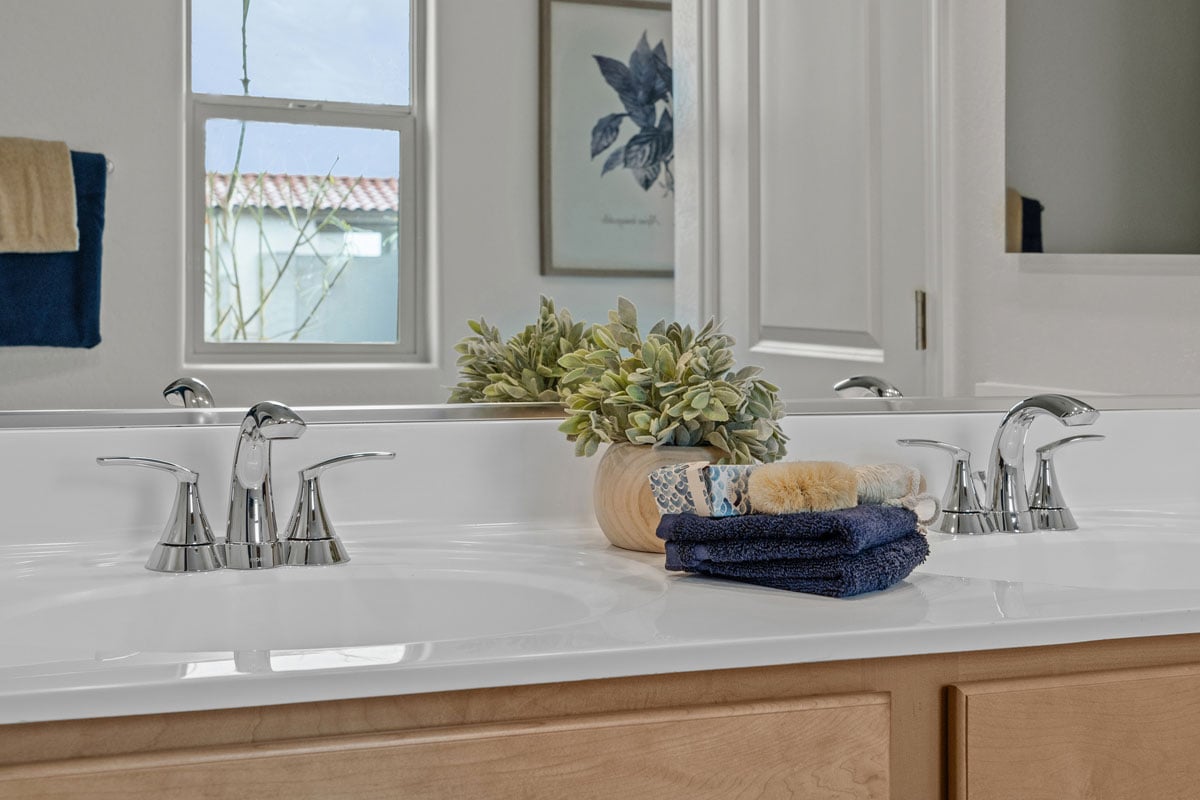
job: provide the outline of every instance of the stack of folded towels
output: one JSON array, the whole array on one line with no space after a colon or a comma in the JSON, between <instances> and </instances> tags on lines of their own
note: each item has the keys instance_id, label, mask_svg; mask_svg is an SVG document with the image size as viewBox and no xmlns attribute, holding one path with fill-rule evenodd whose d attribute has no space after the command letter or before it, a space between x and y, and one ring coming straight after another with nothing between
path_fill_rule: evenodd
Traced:
<instances>
[{"instance_id":1,"label":"stack of folded towels","mask_svg":"<svg viewBox=\"0 0 1200 800\"><path fill-rule=\"evenodd\" d=\"M656 534L666 542L666 568L753 583L770 587L844 598L884 589L906 578L930 553L922 524L937 516L936 500L923 493L926 484L917 469L897 464L852 467L836 462L786 462L757 466L728 466L697 463L674 465L657 470L649 476L662 517ZM932 505L932 514L920 519L915 511Z\"/></svg>"}]
</instances>

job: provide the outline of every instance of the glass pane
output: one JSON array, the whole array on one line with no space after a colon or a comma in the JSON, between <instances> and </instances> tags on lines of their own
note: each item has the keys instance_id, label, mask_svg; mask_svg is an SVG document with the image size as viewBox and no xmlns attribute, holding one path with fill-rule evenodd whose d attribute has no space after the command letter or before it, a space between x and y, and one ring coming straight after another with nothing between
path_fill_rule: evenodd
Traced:
<instances>
[{"instance_id":1,"label":"glass pane","mask_svg":"<svg viewBox=\"0 0 1200 800\"><path fill-rule=\"evenodd\" d=\"M405 0L344 0L332 3L325 0L247 0L244 31L242 0L191 0L192 82L194 92L202 93L378 104L408 105L410 101L409 50L410 35L410 6Z\"/></svg>"},{"instance_id":2,"label":"glass pane","mask_svg":"<svg viewBox=\"0 0 1200 800\"><path fill-rule=\"evenodd\" d=\"M206 123L205 342L393 343L397 342L399 287L399 135L397 131L214 119Z\"/></svg>"}]
</instances>

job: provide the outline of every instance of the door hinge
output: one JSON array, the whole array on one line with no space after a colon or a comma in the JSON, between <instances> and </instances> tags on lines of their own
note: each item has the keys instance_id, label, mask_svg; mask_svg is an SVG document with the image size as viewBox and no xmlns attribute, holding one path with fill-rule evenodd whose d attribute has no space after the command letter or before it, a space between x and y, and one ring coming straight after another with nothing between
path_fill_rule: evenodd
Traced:
<instances>
[{"instance_id":1,"label":"door hinge","mask_svg":"<svg viewBox=\"0 0 1200 800\"><path fill-rule=\"evenodd\" d=\"M927 348L927 295L925 291L919 289L915 291L915 349L919 351L925 351Z\"/></svg>"}]
</instances>

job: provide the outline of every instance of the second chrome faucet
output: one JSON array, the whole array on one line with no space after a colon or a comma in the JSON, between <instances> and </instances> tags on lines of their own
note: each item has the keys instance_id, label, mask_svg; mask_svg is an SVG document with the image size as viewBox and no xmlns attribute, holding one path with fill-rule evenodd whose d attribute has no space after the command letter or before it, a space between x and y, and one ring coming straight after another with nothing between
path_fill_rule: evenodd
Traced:
<instances>
[{"instance_id":1,"label":"second chrome faucet","mask_svg":"<svg viewBox=\"0 0 1200 800\"><path fill-rule=\"evenodd\" d=\"M1026 436L1033 421L1039 416L1048 416L1069 427L1091 425L1100 415L1094 407L1074 398L1059 394L1044 394L1030 397L1013 406L1007 413L998 429L993 442L986 475L987 505L993 516L998 530L1006 532L1026 532L1038 529L1031 511L1026 484L1024 463Z\"/></svg>"},{"instance_id":2,"label":"second chrome faucet","mask_svg":"<svg viewBox=\"0 0 1200 800\"><path fill-rule=\"evenodd\" d=\"M1074 436L1039 448L1039 459L1047 463L1039 468L1034 491L1039 506L1032 509L1024 469L1026 436L1034 420L1039 416L1048 416L1069 427L1093 424L1100 414L1095 408L1075 398L1060 394L1043 394L1029 397L1013 406L1006 414L996 432L989 455L987 472L982 474L986 491L985 500L979 501L974 485L976 474L970 469L970 452L956 446L930 440L907 439L897 440L900 445L934 447L949 451L955 458L955 466L943 503L943 518L935 529L947 533L1028 532L1038 530L1070 530L1075 528L1074 520L1062 500L1050 460L1053 452L1063 445L1079 441L1104 439L1102 436ZM1041 486L1052 479L1052 488Z\"/></svg>"}]
</instances>

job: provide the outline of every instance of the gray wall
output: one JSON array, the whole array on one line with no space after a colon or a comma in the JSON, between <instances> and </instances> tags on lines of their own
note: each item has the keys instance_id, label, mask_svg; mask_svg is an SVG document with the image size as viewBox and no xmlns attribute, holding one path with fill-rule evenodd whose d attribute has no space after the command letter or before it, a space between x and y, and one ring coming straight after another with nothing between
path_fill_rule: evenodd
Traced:
<instances>
[{"instance_id":1,"label":"gray wall","mask_svg":"<svg viewBox=\"0 0 1200 800\"><path fill-rule=\"evenodd\" d=\"M1009 186L1044 203L1044 241L1046 253L1200 253L1200 147L1196 146L1200 122L1200 1L1179 0L1008 0L1007 72L1007 175Z\"/></svg>"}]
</instances>

